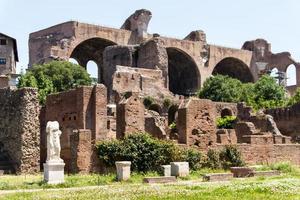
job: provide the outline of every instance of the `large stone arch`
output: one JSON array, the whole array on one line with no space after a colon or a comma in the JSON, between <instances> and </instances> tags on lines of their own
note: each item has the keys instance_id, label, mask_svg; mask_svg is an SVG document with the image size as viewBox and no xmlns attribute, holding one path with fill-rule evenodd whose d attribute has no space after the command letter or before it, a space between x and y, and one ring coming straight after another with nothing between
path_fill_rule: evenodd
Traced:
<instances>
[{"instance_id":1,"label":"large stone arch","mask_svg":"<svg viewBox=\"0 0 300 200\"><path fill-rule=\"evenodd\" d=\"M98 81L99 83L103 83L103 52L105 48L109 46L116 45L116 43L112 41L106 39L95 37L96 38L91 38L83 41L80 43L75 47L70 55L70 58L72 58L76 60L79 64L85 68L86 68L87 64L89 61L93 61L97 64L98 68Z\"/></svg>"},{"instance_id":2,"label":"large stone arch","mask_svg":"<svg viewBox=\"0 0 300 200\"><path fill-rule=\"evenodd\" d=\"M169 47L167 49L166 47L168 58L168 70L169 86L169 90L175 94L183 95L187 96L188 95L194 94L199 88L201 83L201 77L197 65L193 59L193 58L183 51L177 48Z\"/></svg>"},{"instance_id":3,"label":"large stone arch","mask_svg":"<svg viewBox=\"0 0 300 200\"><path fill-rule=\"evenodd\" d=\"M244 62L239 59L232 57L226 57L217 63L213 70L212 74L214 75L219 74L223 75L227 75L233 78L239 79L240 81L245 83L248 82L254 82L254 79L252 74L249 68Z\"/></svg>"}]
</instances>

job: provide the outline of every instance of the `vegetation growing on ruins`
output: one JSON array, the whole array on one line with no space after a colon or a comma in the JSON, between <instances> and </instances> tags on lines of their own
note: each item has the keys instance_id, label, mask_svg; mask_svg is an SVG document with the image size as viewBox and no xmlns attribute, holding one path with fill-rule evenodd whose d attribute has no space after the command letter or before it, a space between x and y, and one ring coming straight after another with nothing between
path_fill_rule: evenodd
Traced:
<instances>
[{"instance_id":1,"label":"vegetation growing on ruins","mask_svg":"<svg viewBox=\"0 0 300 200\"><path fill-rule=\"evenodd\" d=\"M228 169L234 166L243 166L246 164L245 163L242 158L241 154L235 146L230 145L226 145L224 148L219 151L211 149L208 150L207 154L206 159L203 166L213 169L221 169L219 168Z\"/></svg>"},{"instance_id":2,"label":"vegetation growing on ruins","mask_svg":"<svg viewBox=\"0 0 300 200\"><path fill-rule=\"evenodd\" d=\"M19 88L26 87L31 87L38 88L39 98L40 103L44 104L47 96L52 93L65 91L80 85L91 85L92 81L89 75L84 68L78 65L69 62L61 61L53 61L46 64L36 65L31 68L24 74L22 74L19 80L18 85Z\"/></svg>"},{"instance_id":3,"label":"vegetation growing on ruins","mask_svg":"<svg viewBox=\"0 0 300 200\"><path fill-rule=\"evenodd\" d=\"M210 167L214 169L223 168L221 167L227 168L230 166L242 166L244 162L241 157L240 152L233 146L225 146L225 148L219 151L216 151L214 157L209 154L206 156L202 154L199 150L188 148L179 147L170 141L160 140L153 137L146 133L135 133L127 136L122 140L102 141L97 144L98 154L101 161L108 167L115 167L115 161L126 160L131 161L132 170L140 172L154 171L158 171L161 165L169 163L173 161L185 161L189 162L190 168L193 170L197 170L204 167Z\"/></svg>"},{"instance_id":4,"label":"vegetation growing on ruins","mask_svg":"<svg viewBox=\"0 0 300 200\"><path fill-rule=\"evenodd\" d=\"M144 98L143 103L146 109L147 108L148 109L155 101L153 98L153 97L148 96Z\"/></svg>"},{"instance_id":5,"label":"vegetation growing on ruins","mask_svg":"<svg viewBox=\"0 0 300 200\"><path fill-rule=\"evenodd\" d=\"M236 124L237 117L235 116L223 116L225 117L221 117L217 118L217 127L221 129L221 128L228 129L233 129L234 127L235 122Z\"/></svg>"},{"instance_id":6,"label":"vegetation growing on ruins","mask_svg":"<svg viewBox=\"0 0 300 200\"><path fill-rule=\"evenodd\" d=\"M245 102L256 110L263 108L272 108L285 106L287 102L285 95L285 89L281 86L277 84L275 79L267 75L262 76L257 82L253 83L242 83L238 80L227 76L219 75L211 77L205 81L203 87L199 90L198 95L199 98L203 98L210 99L214 101L229 102Z\"/></svg>"},{"instance_id":7,"label":"vegetation growing on ruins","mask_svg":"<svg viewBox=\"0 0 300 200\"><path fill-rule=\"evenodd\" d=\"M300 102L300 88L298 88L295 93L294 96L293 96L289 99L288 104L290 106Z\"/></svg>"},{"instance_id":8,"label":"vegetation growing on ruins","mask_svg":"<svg viewBox=\"0 0 300 200\"><path fill-rule=\"evenodd\" d=\"M167 141L163 141L152 137L148 134L137 133L126 136L123 140L106 141L102 141L97 144L99 158L103 161L106 166L111 167L115 166L115 161L127 160L132 162L131 166L133 171L137 171L142 172L159 170L158 169L161 165L166 164L178 159L176 146L171 142Z\"/></svg>"}]
</instances>

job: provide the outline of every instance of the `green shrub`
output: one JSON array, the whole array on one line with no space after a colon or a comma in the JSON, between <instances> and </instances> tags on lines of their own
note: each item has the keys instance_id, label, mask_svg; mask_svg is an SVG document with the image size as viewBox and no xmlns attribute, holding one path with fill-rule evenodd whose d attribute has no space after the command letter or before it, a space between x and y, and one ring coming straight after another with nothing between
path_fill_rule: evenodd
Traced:
<instances>
[{"instance_id":1,"label":"green shrub","mask_svg":"<svg viewBox=\"0 0 300 200\"><path fill-rule=\"evenodd\" d=\"M175 130L177 127L176 122L172 122L169 126L170 129Z\"/></svg>"},{"instance_id":2,"label":"green shrub","mask_svg":"<svg viewBox=\"0 0 300 200\"><path fill-rule=\"evenodd\" d=\"M132 162L131 166L133 171L145 172L150 171L157 170L161 165L170 163L176 159L176 148L175 144L169 141L165 141L156 139L145 133L136 133L126 136L123 140L117 141L108 141L101 142L97 144L98 153L100 160L102 160L106 166L110 167L114 166L115 161L119 161L124 160Z\"/></svg>"},{"instance_id":3,"label":"green shrub","mask_svg":"<svg viewBox=\"0 0 300 200\"><path fill-rule=\"evenodd\" d=\"M191 170L197 170L201 168L203 163L203 154L197 150L189 148L182 152L182 158L181 160L188 162L189 162L189 166Z\"/></svg>"},{"instance_id":4,"label":"green shrub","mask_svg":"<svg viewBox=\"0 0 300 200\"><path fill-rule=\"evenodd\" d=\"M207 157L206 159L205 166L212 169L217 169L221 168L220 158L219 157L219 153L216 151L212 149L209 149L207 153Z\"/></svg>"},{"instance_id":5,"label":"green shrub","mask_svg":"<svg viewBox=\"0 0 300 200\"><path fill-rule=\"evenodd\" d=\"M227 145L226 144L225 148L220 151L219 156L221 164L224 169L227 169L231 167L244 166L245 164L243 160L242 159L241 154L235 146Z\"/></svg>"},{"instance_id":6,"label":"green shrub","mask_svg":"<svg viewBox=\"0 0 300 200\"><path fill-rule=\"evenodd\" d=\"M218 128L229 129L233 129L234 124L236 123L237 117L235 116L227 116L223 117L217 118L217 126Z\"/></svg>"},{"instance_id":7,"label":"green shrub","mask_svg":"<svg viewBox=\"0 0 300 200\"><path fill-rule=\"evenodd\" d=\"M158 171L161 165L168 164L173 161L185 161L189 162L190 168L193 169L199 169L201 166L201 162L203 157L201 153L196 150L192 149L185 149L175 145L172 141L160 140L153 137L146 133L136 133L126 136L123 140L103 141L97 143L97 147L99 159L108 167L115 167L115 161L131 161L131 167L133 171L143 172L152 171Z\"/></svg>"},{"instance_id":8,"label":"green shrub","mask_svg":"<svg viewBox=\"0 0 300 200\"><path fill-rule=\"evenodd\" d=\"M290 106L291 106L295 104L300 102L300 88L297 88L297 89L294 95L289 99L288 104Z\"/></svg>"},{"instance_id":9,"label":"green shrub","mask_svg":"<svg viewBox=\"0 0 300 200\"><path fill-rule=\"evenodd\" d=\"M172 101L170 99L166 98L163 100L163 105L165 108L169 108L172 104Z\"/></svg>"},{"instance_id":10,"label":"green shrub","mask_svg":"<svg viewBox=\"0 0 300 200\"><path fill-rule=\"evenodd\" d=\"M154 103L154 99L152 97L148 96L144 98L143 103L146 109L147 107L147 109Z\"/></svg>"}]
</instances>

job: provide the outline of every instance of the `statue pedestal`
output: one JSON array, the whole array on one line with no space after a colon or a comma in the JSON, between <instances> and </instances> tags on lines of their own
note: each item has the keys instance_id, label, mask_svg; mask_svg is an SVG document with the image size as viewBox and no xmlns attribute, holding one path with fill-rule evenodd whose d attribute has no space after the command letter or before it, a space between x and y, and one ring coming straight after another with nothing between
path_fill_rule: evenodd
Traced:
<instances>
[{"instance_id":1,"label":"statue pedestal","mask_svg":"<svg viewBox=\"0 0 300 200\"><path fill-rule=\"evenodd\" d=\"M44 163L44 181L48 183L49 184L55 184L64 183L64 169L65 163L60 161L46 161L48 162Z\"/></svg>"}]
</instances>

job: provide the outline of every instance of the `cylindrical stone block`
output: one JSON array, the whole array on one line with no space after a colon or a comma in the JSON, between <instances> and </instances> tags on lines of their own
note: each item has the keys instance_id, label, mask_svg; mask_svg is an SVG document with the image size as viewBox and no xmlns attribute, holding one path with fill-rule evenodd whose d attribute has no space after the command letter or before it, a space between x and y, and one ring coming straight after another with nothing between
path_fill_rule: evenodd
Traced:
<instances>
[{"instance_id":1,"label":"cylindrical stone block","mask_svg":"<svg viewBox=\"0 0 300 200\"><path fill-rule=\"evenodd\" d=\"M117 180L120 181L125 181L129 179L130 177L130 170L131 162L129 161L117 161L116 163L115 161L117 173Z\"/></svg>"}]
</instances>

